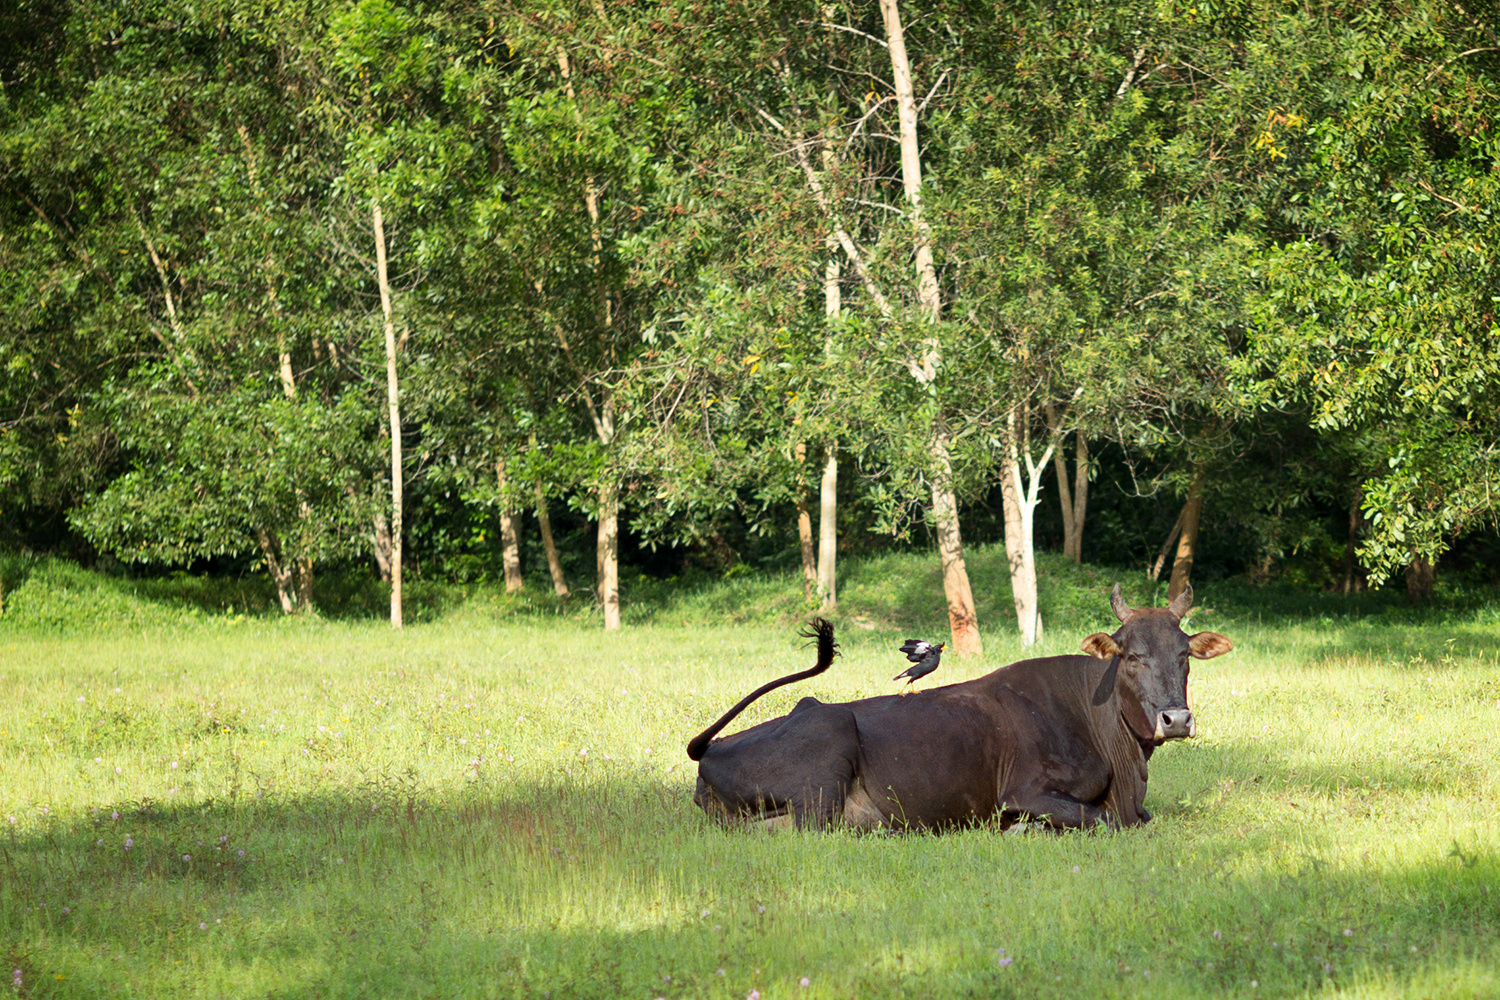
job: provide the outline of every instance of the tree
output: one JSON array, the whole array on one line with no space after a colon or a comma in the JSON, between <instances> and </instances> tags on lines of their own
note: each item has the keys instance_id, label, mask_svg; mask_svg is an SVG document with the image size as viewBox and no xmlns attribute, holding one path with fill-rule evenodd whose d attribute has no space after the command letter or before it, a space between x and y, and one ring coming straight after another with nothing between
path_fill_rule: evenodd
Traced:
<instances>
[{"instance_id":1,"label":"tree","mask_svg":"<svg viewBox=\"0 0 1500 1000\"><path fill-rule=\"evenodd\" d=\"M1308 407L1312 425L1330 434L1365 434L1385 452L1384 468L1365 480L1363 506L1371 527L1360 554L1375 583L1407 564L1414 598L1431 591L1431 565L1456 535L1496 519L1494 492L1499 471L1500 334L1495 321L1496 253L1489 235L1500 183L1491 166L1497 153L1495 65L1500 39L1459 5L1422 4L1419 14L1378 9L1332 24L1330 61L1340 70L1325 77L1340 84L1309 93L1298 130L1285 115L1268 118L1262 141L1294 162L1307 193L1286 240L1266 247L1260 258L1251 354L1242 372L1264 404Z\"/></svg>"}]
</instances>

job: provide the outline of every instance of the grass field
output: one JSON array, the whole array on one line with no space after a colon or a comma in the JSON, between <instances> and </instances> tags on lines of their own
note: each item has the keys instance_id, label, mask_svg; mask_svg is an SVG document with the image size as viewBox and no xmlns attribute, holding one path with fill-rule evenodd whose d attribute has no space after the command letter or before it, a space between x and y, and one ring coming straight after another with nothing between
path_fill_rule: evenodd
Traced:
<instances>
[{"instance_id":1,"label":"grass field","mask_svg":"<svg viewBox=\"0 0 1500 1000\"><path fill-rule=\"evenodd\" d=\"M1196 667L1189 688L1200 734L1153 757L1147 827L1121 832L877 836L724 833L694 809L684 743L753 685L811 661L792 631L804 610L792 578L739 580L633 606L625 632L606 638L587 614L484 595L437 595L425 622L398 634L359 616L278 622L243 595L240 612L215 609L190 582L137 589L40 564L9 580L0 633L0 986L25 997L764 997L1500 997L1500 625L1483 595L1452 595L1433 612L1407 613L1392 597L1344 598L1204 585L1194 626L1229 634L1237 651ZM902 633L940 636L941 590L926 557L894 556L850 567L839 624L845 654L823 677L757 703L743 725L785 711L804 693L834 700L890 691ZM1110 573L1046 562L1044 653L1062 652L1107 623ZM982 551L974 556L988 634L982 662L946 661L934 680L963 680L1024 655L1002 629L999 557Z\"/></svg>"}]
</instances>

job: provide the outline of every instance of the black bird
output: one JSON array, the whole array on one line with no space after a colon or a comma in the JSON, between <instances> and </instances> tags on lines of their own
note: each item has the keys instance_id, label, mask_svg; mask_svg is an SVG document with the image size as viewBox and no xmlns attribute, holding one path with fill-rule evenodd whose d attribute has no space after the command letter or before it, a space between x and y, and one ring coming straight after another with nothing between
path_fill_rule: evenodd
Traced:
<instances>
[{"instance_id":1,"label":"black bird","mask_svg":"<svg viewBox=\"0 0 1500 1000\"><path fill-rule=\"evenodd\" d=\"M946 644L942 643L934 644L918 639L908 639L899 649L913 665L892 679L897 681L903 677L908 678L908 689L915 680L935 671L939 665L941 656Z\"/></svg>"}]
</instances>

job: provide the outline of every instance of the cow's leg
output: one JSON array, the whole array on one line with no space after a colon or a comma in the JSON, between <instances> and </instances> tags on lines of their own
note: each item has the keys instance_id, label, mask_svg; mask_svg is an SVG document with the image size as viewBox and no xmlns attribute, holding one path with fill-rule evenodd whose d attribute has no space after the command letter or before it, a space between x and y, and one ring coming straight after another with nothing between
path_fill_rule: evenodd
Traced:
<instances>
[{"instance_id":1,"label":"cow's leg","mask_svg":"<svg viewBox=\"0 0 1500 1000\"><path fill-rule=\"evenodd\" d=\"M822 827L838 820L843 814L845 797L852 781L858 753L858 737L853 714L847 707L826 705L805 697L786 718L710 745L699 764L699 791L694 799L712 815L716 808L739 818L769 818L790 815L798 827Z\"/></svg>"},{"instance_id":2,"label":"cow's leg","mask_svg":"<svg viewBox=\"0 0 1500 1000\"><path fill-rule=\"evenodd\" d=\"M1087 828L1102 823L1118 825L1117 821L1102 808L1067 796L1054 793L1032 793L1002 804L1002 813L1006 818L1027 819L1040 822L1055 830Z\"/></svg>"}]
</instances>

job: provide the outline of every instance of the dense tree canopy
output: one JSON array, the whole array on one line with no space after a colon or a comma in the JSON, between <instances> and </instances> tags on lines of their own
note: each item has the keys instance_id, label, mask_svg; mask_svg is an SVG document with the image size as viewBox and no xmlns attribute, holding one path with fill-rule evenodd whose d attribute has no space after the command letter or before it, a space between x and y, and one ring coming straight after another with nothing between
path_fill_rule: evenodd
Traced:
<instances>
[{"instance_id":1,"label":"dense tree canopy","mask_svg":"<svg viewBox=\"0 0 1500 1000\"><path fill-rule=\"evenodd\" d=\"M946 573L962 568L961 539L1007 539L1022 631L1041 627L1021 596L1033 539L1049 545L1061 509L1070 552L1150 564L1179 504L1184 512L1162 552L1186 574L1203 544L1237 552L1224 569L1352 587L1355 552L1377 581L1495 523L1500 359L1495 319L1499 39L1484 10L1431 0L1118 4L756 0L490 4L372 0L37 2L0 17L0 541L146 566L257 565L272 574L288 612L311 604L315 569L367 565L400 583L402 540L426 572L524 582L548 564L557 592L593 589L607 624L618 622L621 553L630 572L756 560L814 570L810 495L846 551L937 536Z\"/></svg>"}]
</instances>

